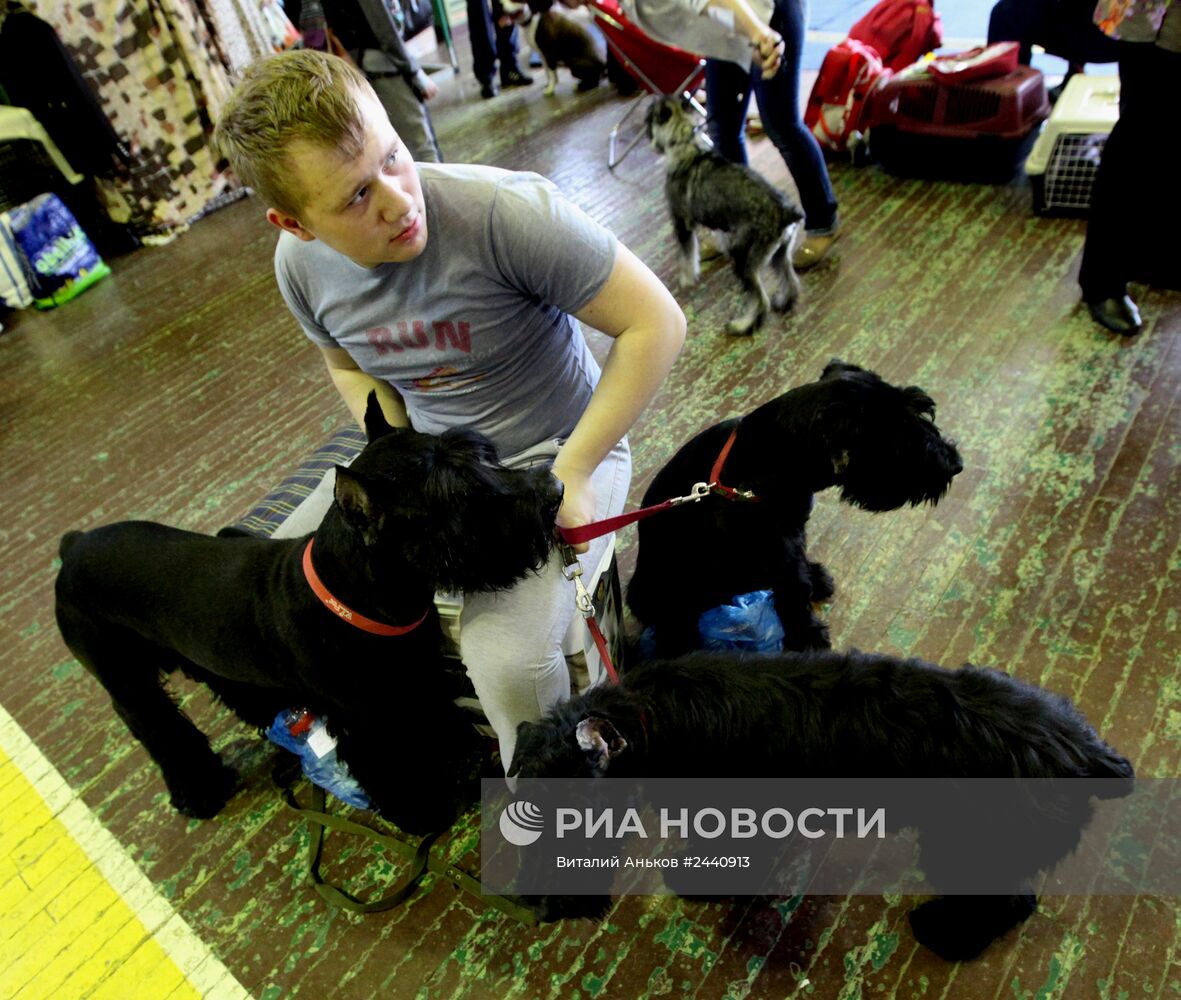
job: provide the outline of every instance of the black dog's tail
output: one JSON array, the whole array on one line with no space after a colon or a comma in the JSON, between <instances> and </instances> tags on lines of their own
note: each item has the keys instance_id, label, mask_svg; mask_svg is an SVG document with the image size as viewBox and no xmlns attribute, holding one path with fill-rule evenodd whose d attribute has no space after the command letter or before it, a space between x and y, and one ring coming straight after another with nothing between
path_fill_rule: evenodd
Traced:
<instances>
[{"instance_id":1,"label":"black dog's tail","mask_svg":"<svg viewBox=\"0 0 1181 1000\"><path fill-rule=\"evenodd\" d=\"M69 550L84 533L78 530L72 530L63 535L59 543L58 553L60 558L64 559Z\"/></svg>"}]
</instances>

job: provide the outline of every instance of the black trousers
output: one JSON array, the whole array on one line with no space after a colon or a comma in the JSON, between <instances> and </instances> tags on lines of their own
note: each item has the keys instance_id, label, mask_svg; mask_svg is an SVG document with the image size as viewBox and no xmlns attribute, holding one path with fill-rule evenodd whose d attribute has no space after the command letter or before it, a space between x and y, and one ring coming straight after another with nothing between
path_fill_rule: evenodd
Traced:
<instances>
[{"instance_id":1,"label":"black trousers","mask_svg":"<svg viewBox=\"0 0 1181 1000\"><path fill-rule=\"evenodd\" d=\"M481 83L491 83L498 61L502 80L505 75L519 69L517 61L519 32L515 23L504 26L498 24L504 13L499 0L467 0L467 13L474 74Z\"/></svg>"},{"instance_id":2,"label":"black trousers","mask_svg":"<svg viewBox=\"0 0 1181 1000\"><path fill-rule=\"evenodd\" d=\"M1084 300L1094 302L1126 295L1128 280L1139 279L1174 287L1180 260L1178 223L1181 218L1181 140L1177 135L1178 95L1181 84L1181 55L1148 43L1119 42L1120 116L1106 142L1093 189L1079 280Z\"/></svg>"},{"instance_id":3,"label":"black trousers","mask_svg":"<svg viewBox=\"0 0 1181 1000\"><path fill-rule=\"evenodd\" d=\"M1027 66L1030 62L1032 44L1038 44L1051 54L1073 63L1109 63L1117 60L1117 43L1097 28L1092 22L1095 0L999 0L991 10L987 38L989 44L1001 41L1016 41L1020 43L1019 61Z\"/></svg>"}]
</instances>

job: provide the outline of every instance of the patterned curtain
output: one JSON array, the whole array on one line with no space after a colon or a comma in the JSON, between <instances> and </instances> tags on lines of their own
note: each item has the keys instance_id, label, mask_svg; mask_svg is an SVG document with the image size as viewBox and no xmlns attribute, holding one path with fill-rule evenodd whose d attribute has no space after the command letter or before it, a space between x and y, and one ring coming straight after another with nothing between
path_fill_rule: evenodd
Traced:
<instances>
[{"instance_id":1,"label":"patterned curtain","mask_svg":"<svg viewBox=\"0 0 1181 1000\"><path fill-rule=\"evenodd\" d=\"M211 143L212 124L230 91L234 74L254 59L275 50L272 35L261 11L260 0L87 0L81 4L61 0L26 0L26 5L54 28L96 93L114 129L131 147L132 163L128 174L114 177L115 200L125 202L130 212L129 225L143 242L167 242L230 194L230 180L219 171Z\"/></svg>"}]
</instances>

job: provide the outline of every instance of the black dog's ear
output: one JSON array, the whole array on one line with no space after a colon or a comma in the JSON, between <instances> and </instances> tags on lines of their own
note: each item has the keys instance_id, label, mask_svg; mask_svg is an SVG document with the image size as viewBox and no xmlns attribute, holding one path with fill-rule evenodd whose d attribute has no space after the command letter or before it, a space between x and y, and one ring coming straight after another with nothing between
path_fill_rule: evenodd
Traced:
<instances>
[{"instance_id":1,"label":"black dog's ear","mask_svg":"<svg viewBox=\"0 0 1181 1000\"><path fill-rule=\"evenodd\" d=\"M594 765L600 771L606 771L612 759L627 749L628 743L609 720L592 716L582 719L577 725L575 733L579 747L591 758Z\"/></svg>"},{"instance_id":2,"label":"black dog's ear","mask_svg":"<svg viewBox=\"0 0 1181 1000\"><path fill-rule=\"evenodd\" d=\"M348 523L361 532L365 543L371 545L375 543L379 534L381 514L363 477L344 466L336 465L335 470L334 498ZM375 396L371 395L371 406Z\"/></svg>"},{"instance_id":3,"label":"black dog's ear","mask_svg":"<svg viewBox=\"0 0 1181 1000\"><path fill-rule=\"evenodd\" d=\"M377 390L369 390L364 417L365 429L368 441L371 442L393 430L392 426L388 423L377 397Z\"/></svg>"},{"instance_id":4,"label":"black dog's ear","mask_svg":"<svg viewBox=\"0 0 1181 1000\"><path fill-rule=\"evenodd\" d=\"M907 386L902 391L907 406L911 412L935 420L936 406L932 398L923 390L916 386Z\"/></svg>"},{"instance_id":5,"label":"black dog's ear","mask_svg":"<svg viewBox=\"0 0 1181 1000\"><path fill-rule=\"evenodd\" d=\"M832 358L822 371L820 378L822 380L846 372L855 372L864 370L859 366L845 362L836 358Z\"/></svg>"}]
</instances>

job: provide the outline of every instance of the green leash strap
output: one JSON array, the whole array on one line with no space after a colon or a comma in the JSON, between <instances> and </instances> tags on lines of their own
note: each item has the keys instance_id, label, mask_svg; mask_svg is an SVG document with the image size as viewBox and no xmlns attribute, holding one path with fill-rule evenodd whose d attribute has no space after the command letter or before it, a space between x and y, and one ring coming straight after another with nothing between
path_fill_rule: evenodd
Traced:
<instances>
[{"instance_id":1,"label":"green leash strap","mask_svg":"<svg viewBox=\"0 0 1181 1000\"><path fill-rule=\"evenodd\" d=\"M536 918L531 908L508 897L484 894L478 880L462 869L430 854L430 849L442 832L427 834L417 844L328 813L326 809L327 800L324 789L312 784L312 809L301 806L289 787L281 787L284 803L308 821L312 835L309 847L309 875L319 895L329 904L352 912L366 914L385 911L405 901L418 887L422 878L428 871L448 880L455 886L527 926L536 925ZM379 899L365 901L325 881L319 870L326 832L330 829L357 835L373 841L389 849L396 855L410 860L410 870L395 890Z\"/></svg>"},{"instance_id":2,"label":"green leash strap","mask_svg":"<svg viewBox=\"0 0 1181 1000\"><path fill-rule=\"evenodd\" d=\"M289 787L282 790L285 803L309 822L312 836L309 846L309 875L319 895L331 905L357 913L368 914L387 910L401 903L415 891L427 869L430 847L440 834L434 833L426 835L415 845L409 842L326 812L326 792L318 786L312 785L312 809L301 807ZM359 835L391 850L396 855L410 860L410 869L397 888L385 896L366 901L326 881L319 871L325 835L328 829Z\"/></svg>"},{"instance_id":3,"label":"green leash strap","mask_svg":"<svg viewBox=\"0 0 1181 1000\"><path fill-rule=\"evenodd\" d=\"M480 898L485 904L498 910L525 926L535 926L537 921L533 910L509 897L484 893L479 881L465 871L437 857L431 856L428 863L428 870L448 880L458 888Z\"/></svg>"}]
</instances>

